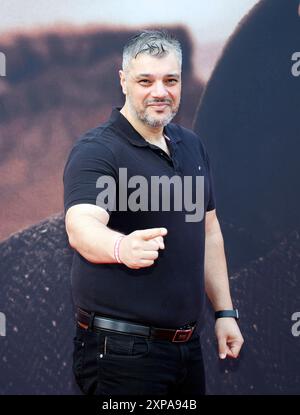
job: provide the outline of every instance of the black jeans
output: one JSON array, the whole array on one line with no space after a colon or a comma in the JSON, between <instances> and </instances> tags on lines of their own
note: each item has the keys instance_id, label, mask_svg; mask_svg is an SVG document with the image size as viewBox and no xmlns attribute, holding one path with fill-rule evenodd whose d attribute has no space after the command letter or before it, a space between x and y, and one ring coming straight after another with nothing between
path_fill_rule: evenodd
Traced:
<instances>
[{"instance_id":1,"label":"black jeans","mask_svg":"<svg viewBox=\"0 0 300 415\"><path fill-rule=\"evenodd\" d=\"M205 381L204 368L200 343L199 335L194 333L188 342L176 343L165 340L148 339L144 337L111 332L103 330L96 332L78 327L74 340L73 371L77 382L83 394L96 395L162 395L175 396L188 395L199 396L205 394Z\"/></svg>"}]
</instances>

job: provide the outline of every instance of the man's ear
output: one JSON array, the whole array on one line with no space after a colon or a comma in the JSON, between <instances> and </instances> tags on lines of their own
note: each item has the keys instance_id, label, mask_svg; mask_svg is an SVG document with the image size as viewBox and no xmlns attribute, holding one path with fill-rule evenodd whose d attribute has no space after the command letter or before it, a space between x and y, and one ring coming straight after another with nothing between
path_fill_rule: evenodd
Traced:
<instances>
[{"instance_id":1,"label":"man's ear","mask_svg":"<svg viewBox=\"0 0 300 415\"><path fill-rule=\"evenodd\" d=\"M127 92L126 87L126 81L125 74L123 70L119 70L119 74L121 87L124 95L126 95Z\"/></svg>"}]
</instances>

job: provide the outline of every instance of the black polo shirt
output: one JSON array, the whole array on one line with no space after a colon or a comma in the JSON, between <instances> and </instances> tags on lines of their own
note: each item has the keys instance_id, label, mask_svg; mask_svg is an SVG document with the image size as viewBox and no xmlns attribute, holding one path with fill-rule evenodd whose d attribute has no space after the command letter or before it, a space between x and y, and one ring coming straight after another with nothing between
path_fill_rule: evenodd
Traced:
<instances>
[{"instance_id":1,"label":"black polo shirt","mask_svg":"<svg viewBox=\"0 0 300 415\"><path fill-rule=\"evenodd\" d=\"M176 327L198 320L204 303L204 271L205 221L203 217L197 221L189 221L186 216L194 214L182 201L182 209L175 208L174 201L178 187L169 185L170 209L166 210L162 201L167 192L160 188L159 202L154 208L151 204L151 180L155 177L165 176L170 179L177 175L180 183L184 183L184 178L188 176L192 179L190 188L195 202L198 183L195 176L202 177L204 190L201 202L205 211L215 209L215 200L208 156L201 140L195 133L178 125L170 123L163 129L170 152L170 157L158 147L147 142L117 109L114 109L108 122L89 131L75 143L65 167L64 176L64 195L65 213L71 206L82 203L100 204L98 195L106 186L99 188L99 177L110 176L116 185L115 203L113 208L106 205L108 199L104 200L102 205L110 214L108 226L112 229L128 234L136 230L160 227L166 227L168 231L165 241L165 250L159 250L159 257L152 266L137 270L131 269L122 264L98 264L90 263L75 250L72 269L72 285L74 302L77 306L107 316L163 327ZM128 183L133 176L144 177L149 185L149 195L147 209L144 204L139 210L120 209L120 183L128 197L138 190L138 185L130 187L119 179L120 168L126 169Z\"/></svg>"}]
</instances>

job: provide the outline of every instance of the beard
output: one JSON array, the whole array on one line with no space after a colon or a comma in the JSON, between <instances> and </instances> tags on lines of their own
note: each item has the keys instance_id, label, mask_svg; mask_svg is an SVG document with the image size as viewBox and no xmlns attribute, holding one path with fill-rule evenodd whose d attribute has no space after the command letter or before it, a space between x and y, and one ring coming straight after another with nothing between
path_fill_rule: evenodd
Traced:
<instances>
[{"instance_id":1,"label":"beard","mask_svg":"<svg viewBox=\"0 0 300 415\"><path fill-rule=\"evenodd\" d=\"M172 107L172 102L170 99L166 99L146 100L144 103L146 107L142 110L138 110L133 103L132 99L131 99L130 95L127 95L129 107L131 112L135 115L137 119L146 125L153 128L164 127L171 122L177 113L179 108L179 104L177 107ZM162 117L156 117L150 114L147 105L153 104L156 103L166 103L170 108L170 112Z\"/></svg>"}]
</instances>

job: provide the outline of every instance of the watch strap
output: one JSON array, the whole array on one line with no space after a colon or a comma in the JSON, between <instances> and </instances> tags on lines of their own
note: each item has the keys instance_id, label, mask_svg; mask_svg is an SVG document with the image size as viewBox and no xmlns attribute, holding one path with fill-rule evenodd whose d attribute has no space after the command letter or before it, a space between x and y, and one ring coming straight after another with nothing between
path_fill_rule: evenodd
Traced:
<instances>
[{"instance_id":1,"label":"watch strap","mask_svg":"<svg viewBox=\"0 0 300 415\"><path fill-rule=\"evenodd\" d=\"M236 319L237 321L239 318L239 314L237 309L234 309L230 310L220 310L215 312L215 319L221 318L224 317L231 317Z\"/></svg>"}]
</instances>

